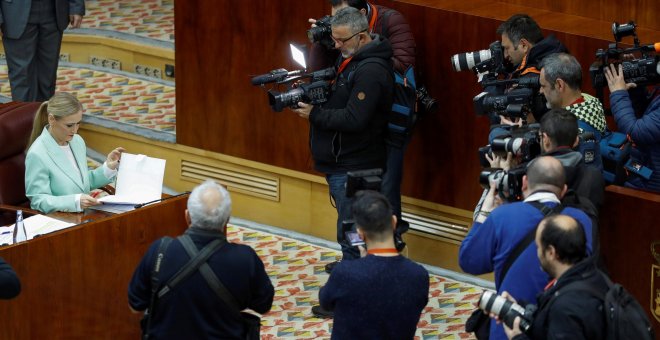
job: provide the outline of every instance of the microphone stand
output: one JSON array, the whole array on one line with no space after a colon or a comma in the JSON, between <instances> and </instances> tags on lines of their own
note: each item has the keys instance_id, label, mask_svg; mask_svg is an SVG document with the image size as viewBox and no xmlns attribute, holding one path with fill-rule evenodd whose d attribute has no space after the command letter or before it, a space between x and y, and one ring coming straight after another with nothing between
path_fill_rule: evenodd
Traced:
<instances>
[{"instance_id":1,"label":"microphone stand","mask_svg":"<svg viewBox=\"0 0 660 340\"><path fill-rule=\"evenodd\" d=\"M147 205L155 203L164 201L178 197L185 195L190 194L190 191L185 191L185 192L175 195L167 197L154 200L147 202L134 205L134 209L138 209Z\"/></svg>"}]
</instances>

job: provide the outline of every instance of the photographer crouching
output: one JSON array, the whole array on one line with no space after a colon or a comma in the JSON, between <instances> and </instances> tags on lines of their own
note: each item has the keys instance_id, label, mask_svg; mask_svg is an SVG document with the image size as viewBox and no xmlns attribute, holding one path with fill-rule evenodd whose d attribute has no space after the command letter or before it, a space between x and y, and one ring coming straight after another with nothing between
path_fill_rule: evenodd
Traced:
<instances>
[{"instance_id":1,"label":"photographer crouching","mask_svg":"<svg viewBox=\"0 0 660 340\"><path fill-rule=\"evenodd\" d=\"M634 101L628 91L638 87L635 83L626 83L622 65L609 64L604 70L610 92L610 100L611 110L617 124L619 131L628 135L635 145L631 152L631 159L624 167L632 174L624 186L660 192L660 86L656 85L653 91L647 96L643 88L637 89L638 95ZM637 116L633 104L645 109L643 115ZM660 74L660 61L656 65L656 74Z\"/></svg>"},{"instance_id":2,"label":"photographer crouching","mask_svg":"<svg viewBox=\"0 0 660 340\"><path fill-rule=\"evenodd\" d=\"M335 48L342 52L335 65L337 71L331 87L327 102L315 106L300 102L295 110L300 117L310 120L310 146L315 165L315 169L325 174L331 195L338 213L337 226L337 240L341 247L343 259L348 260L359 258L359 253L356 248L349 245L342 231L342 222L351 219L350 207L351 201L345 194L345 186L347 179L347 172L375 168L384 168L386 156L385 136L387 115L392 105L393 81L391 69L392 48L387 40L377 35L369 35L367 18L358 10L348 6L337 11L331 22L331 35ZM326 271L331 271L336 262L326 265Z\"/></svg>"}]
</instances>

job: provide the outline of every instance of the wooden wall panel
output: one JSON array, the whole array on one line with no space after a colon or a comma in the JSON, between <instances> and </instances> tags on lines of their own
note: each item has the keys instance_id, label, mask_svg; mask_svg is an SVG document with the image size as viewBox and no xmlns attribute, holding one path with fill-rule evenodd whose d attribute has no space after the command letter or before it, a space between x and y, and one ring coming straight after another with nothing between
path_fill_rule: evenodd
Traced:
<instances>
[{"instance_id":1,"label":"wooden wall panel","mask_svg":"<svg viewBox=\"0 0 660 340\"><path fill-rule=\"evenodd\" d=\"M554 12L575 15L612 22L616 21L620 23L633 20L640 26L656 30L660 30L660 20L656 17L660 11L660 3L656 0L636 0L628 1L594 0L583 1L569 0L501 0L499 2L542 9Z\"/></svg>"},{"instance_id":2,"label":"wooden wall panel","mask_svg":"<svg viewBox=\"0 0 660 340\"><path fill-rule=\"evenodd\" d=\"M656 333L660 332L660 299L656 300L660 295L660 278L657 270L652 266L660 266L660 256L656 257L655 253L660 255L660 230L658 226L658 218L653 212L660 210L660 194L649 193L616 186L611 186L606 189L605 208L601 210L600 229L603 260L610 274L616 282L620 283L636 298L647 313Z\"/></svg>"},{"instance_id":3,"label":"wooden wall panel","mask_svg":"<svg viewBox=\"0 0 660 340\"><path fill-rule=\"evenodd\" d=\"M281 113L272 113L267 104L266 93L250 84L249 77L278 67L294 68L289 57L288 42L306 43L307 18L318 18L329 11L328 1L254 0L249 5L229 0L202 0L194 2L175 0L177 88L177 143L299 171L314 173L308 146L308 125L288 109ZM548 33L555 33L576 56L584 68L585 89L591 93L587 71L598 48L606 48L611 39L611 20L600 20L550 11L540 2L539 8L525 7L517 4L479 0L414 0L394 1L378 0L374 2L400 10L410 23L418 46L418 66L432 95L439 101L441 108L435 115L422 118L407 153L402 192L407 196L470 210L479 196L477 148L487 143L488 119L474 116L471 99L482 90L471 72L454 73L449 61L452 54L487 48L490 42L500 39L494 32L500 23L514 13L526 12L533 16ZM660 30L640 28L641 42L660 41ZM640 1L639 6L655 7Z\"/></svg>"}]
</instances>

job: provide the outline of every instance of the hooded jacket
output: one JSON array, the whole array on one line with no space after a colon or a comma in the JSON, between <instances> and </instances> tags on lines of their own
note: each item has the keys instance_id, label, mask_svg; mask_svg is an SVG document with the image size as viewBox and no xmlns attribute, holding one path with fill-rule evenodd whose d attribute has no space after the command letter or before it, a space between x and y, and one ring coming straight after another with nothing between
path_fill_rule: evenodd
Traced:
<instances>
[{"instance_id":1,"label":"hooded jacket","mask_svg":"<svg viewBox=\"0 0 660 340\"><path fill-rule=\"evenodd\" d=\"M315 106L309 115L310 127L310 147L316 170L328 174L344 173L348 171L385 167L385 139L387 119L392 103L394 80L393 82L392 70L377 62L361 62L368 58L381 58L391 65L392 49L388 41L380 36L374 35L371 42L361 48L353 57L343 70L335 79L327 102L319 106ZM345 60L340 57L337 62L337 67Z\"/></svg>"},{"instance_id":2,"label":"hooded jacket","mask_svg":"<svg viewBox=\"0 0 660 340\"><path fill-rule=\"evenodd\" d=\"M523 59L521 63L513 73L512 78L517 78L530 73L539 75L540 71L539 66L543 58L553 53L568 52L568 49L558 40L553 35L549 35L534 45L529 52Z\"/></svg>"},{"instance_id":3,"label":"hooded jacket","mask_svg":"<svg viewBox=\"0 0 660 340\"><path fill-rule=\"evenodd\" d=\"M639 163L650 168L653 172L650 179L648 180L633 175L625 185L660 192L660 87L655 90L655 96L644 112L643 116L638 118L635 113L628 91L622 90L611 93L610 97L611 109L618 127L619 131L630 136L635 145L631 153L632 158Z\"/></svg>"}]
</instances>

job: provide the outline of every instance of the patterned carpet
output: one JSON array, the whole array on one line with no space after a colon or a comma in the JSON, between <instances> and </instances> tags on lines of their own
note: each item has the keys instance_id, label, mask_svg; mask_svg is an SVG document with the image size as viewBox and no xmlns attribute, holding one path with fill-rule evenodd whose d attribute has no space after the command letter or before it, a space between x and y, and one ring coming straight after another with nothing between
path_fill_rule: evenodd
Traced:
<instances>
[{"instance_id":1,"label":"patterned carpet","mask_svg":"<svg viewBox=\"0 0 660 340\"><path fill-rule=\"evenodd\" d=\"M103 30L109 32L119 32L152 39L169 42L174 42L174 0L86 0L86 13L81 28L84 29L94 29ZM66 31L72 33L78 33L75 30Z\"/></svg>"},{"instance_id":2,"label":"patterned carpet","mask_svg":"<svg viewBox=\"0 0 660 340\"><path fill-rule=\"evenodd\" d=\"M86 115L94 117L163 132L174 134L176 122L175 105L175 91L174 84L164 81L156 82L137 75L118 71L112 73L97 69L92 66L78 65L78 67L69 67L61 65L58 70L57 85L57 91L69 92L77 96L83 105ZM0 95L11 97L6 65L0 65Z\"/></svg>"},{"instance_id":3,"label":"patterned carpet","mask_svg":"<svg viewBox=\"0 0 660 340\"><path fill-rule=\"evenodd\" d=\"M263 262L276 290L275 299L272 310L262 318L262 339L290 338L301 339L326 339L331 336L332 320L318 319L311 314L311 307L318 303L318 292L328 278L323 266L340 255L339 251L290 238L247 228L233 224L228 229L228 239L233 242L247 244L257 251ZM464 333L464 323L474 308L474 305L483 288L451 280L431 274L429 302L424 310L419 323L415 339L471 339L471 335Z\"/></svg>"}]
</instances>

